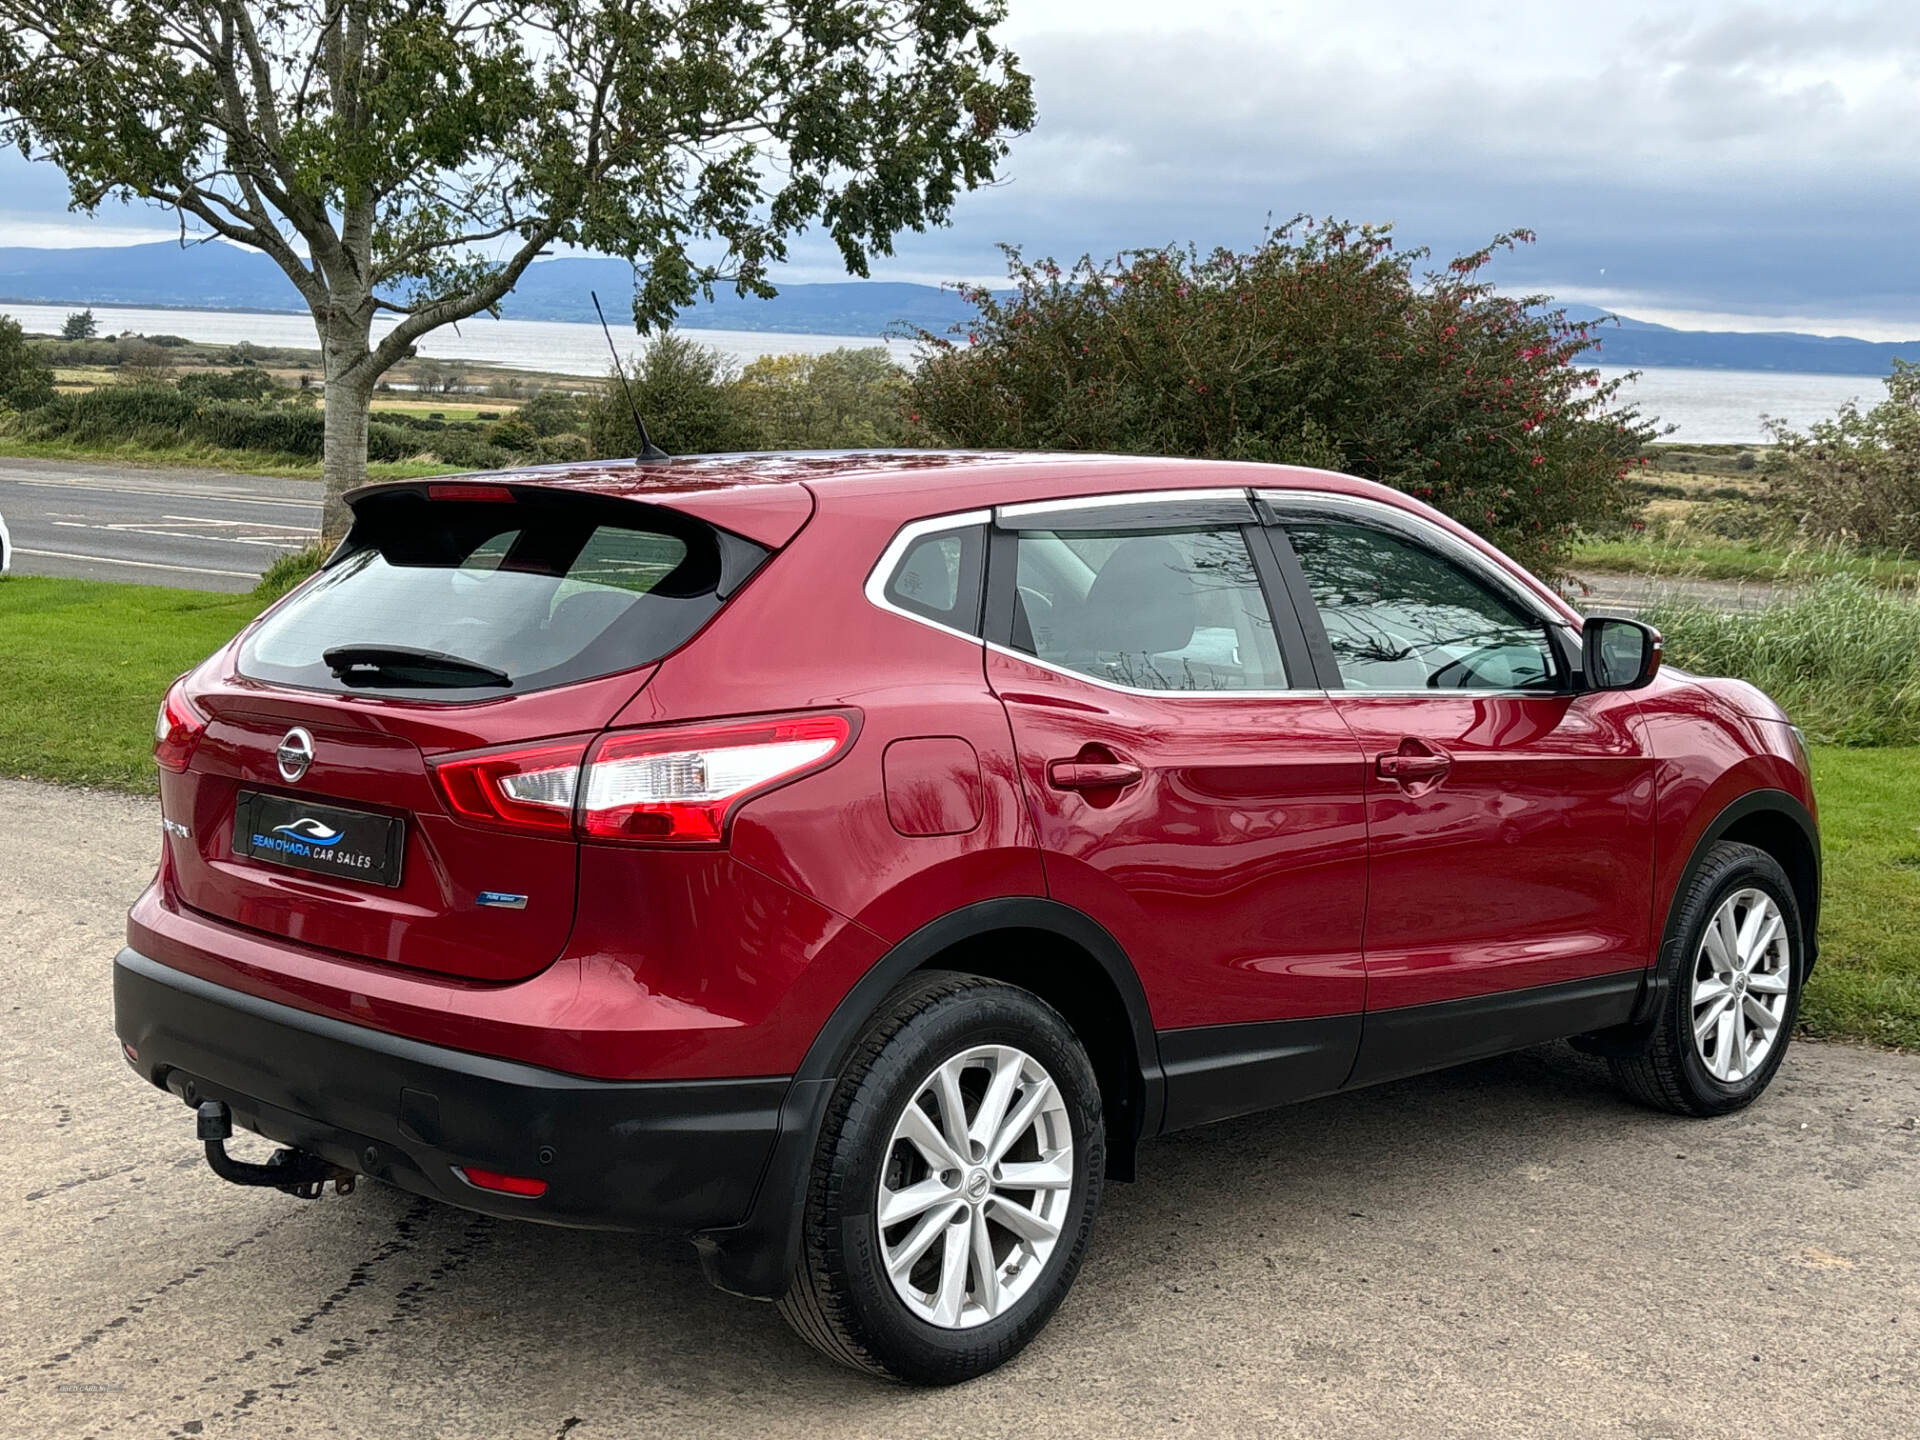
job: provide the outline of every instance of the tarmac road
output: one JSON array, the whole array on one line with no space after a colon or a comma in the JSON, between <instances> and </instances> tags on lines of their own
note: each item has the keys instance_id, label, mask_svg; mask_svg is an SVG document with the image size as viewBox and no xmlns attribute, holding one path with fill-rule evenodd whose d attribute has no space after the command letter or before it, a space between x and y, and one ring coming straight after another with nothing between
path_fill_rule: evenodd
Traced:
<instances>
[{"instance_id":1,"label":"tarmac road","mask_svg":"<svg viewBox=\"0 0 1920 1440\"><path fill-rule=\"evenodd\" d=\"M1707 1124L1654 1115L1621 1101L1595 1064L1561 1046L1173 1137L1145 1147L1139 1184L1113 1187L1077 1290L1028 1354L989 1378L950 1391L918 1393L835 1370L791 1335L773 1310L709 1290L684 1242L560 1231L474 1217L375 1186L311 1203L222 1184L202 1165L187 1108L133 1076L111 1035L109 971L126 906L153 869L159 820L152 802L0 781L0 1122L7 1137L0 1167L0 1434L25 1437L326 1435L622 1440L653 1436L1071 1437L1076 1436L1543 1436L1691 1440L1920 1434L1920 1058L1800 1042L1770 1095L1743 1115Z\"/></svg>"},{"instance_id":2,"label":"tarmac road","mask_svg":"<svg viewBox=\"0 0 1920 1440\"><path fill-rule=\"evenodd\" d=\"M141 469L105 462L0 458L0 515L6 519L15 547L14 574L65 576L234 592L249 591L276 555L301 548L316 537L320 515L319 486L313 481L274 479L189 469Z\"/></svg>"}]
</instances>

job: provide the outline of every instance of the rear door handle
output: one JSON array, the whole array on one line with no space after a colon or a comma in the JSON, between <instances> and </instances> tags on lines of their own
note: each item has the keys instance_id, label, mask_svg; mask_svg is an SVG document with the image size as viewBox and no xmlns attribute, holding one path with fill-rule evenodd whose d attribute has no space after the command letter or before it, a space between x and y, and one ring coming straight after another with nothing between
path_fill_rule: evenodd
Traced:
<instances>
[{"instance_id":1,"label":"rear door handle","mask_svg":"<svg viewBox=\"0 0 1920 1440\"><path fill-rule=\"evenodd\" d=\"M1048 767L1048 779L1053 788L1071 791L1086 791L1124 788L1143 779L1143 771L1132 763L1118 760L1106 762L1076 760L1053 760Z\"/></svg>"}]
</instances>

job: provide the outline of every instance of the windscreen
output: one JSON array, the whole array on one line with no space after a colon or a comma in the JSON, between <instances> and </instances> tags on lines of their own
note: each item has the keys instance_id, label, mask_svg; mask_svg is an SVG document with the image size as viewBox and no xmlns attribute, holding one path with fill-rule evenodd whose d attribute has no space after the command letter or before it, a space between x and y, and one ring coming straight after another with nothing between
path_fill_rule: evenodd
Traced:
<instances>
[{"instance_id":1,"label":"windscreen","mask_svg":"<svg viewBox=\"0 0 1920 1440\"><path fill-rule=\"evenodd\" d=\"M400 494L363 503L344 553L259 625L241 648L240 671L252 679L301 687L464 700L542 689L633 668L660 658L692 636L722 606L722 545L711 527L671 512L576 497L506 503L441 501ZM727 550L736 563L741 542L728 536Z\"/></svg>"}]
</instances>

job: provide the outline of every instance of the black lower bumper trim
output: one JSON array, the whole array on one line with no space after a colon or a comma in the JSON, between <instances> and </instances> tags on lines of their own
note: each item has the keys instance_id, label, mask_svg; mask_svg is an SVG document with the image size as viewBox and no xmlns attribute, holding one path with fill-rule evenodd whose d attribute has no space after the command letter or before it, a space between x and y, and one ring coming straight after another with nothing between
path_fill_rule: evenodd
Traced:
<instances>
[{"instance_id":1,"label":"black lower bumper trim","mask_svg":"<svg viewBox=\"0 0 1920 1440\"><path fill-rule=\"evenodd\" d=\"M230 1106L235 1124L338 1165L471 1210L581 1228L692 1231L737 1226L747 1216L773 1147L790 1082L786 1077L676 1082L614 1082L589 1079L417 1042L266 1001L183 974L127 948L114 964L116 1030L142 1076L193 1104L216 1100ZM456 1165L543 1179L548 1188L538 1199L525 1199L477 1189L456 1172Z\"/></svg>"}]
</instances>

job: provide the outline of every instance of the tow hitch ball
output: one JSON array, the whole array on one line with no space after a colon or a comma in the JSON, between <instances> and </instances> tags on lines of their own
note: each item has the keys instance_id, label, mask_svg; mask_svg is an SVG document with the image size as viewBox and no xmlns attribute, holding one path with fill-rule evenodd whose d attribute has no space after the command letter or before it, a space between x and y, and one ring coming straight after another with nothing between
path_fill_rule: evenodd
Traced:
<instances>
[{"instance_id":1,"label":"tow hitch ball","mask_svg":"<svg viewBox=\"0 0 1920 1440\"><path fill-rule=\"evenodd\" d=\"M264 1165L240 1161L228 1155L223 1145L232 1135L231 1113L225 1102L205 1101L196 1106L197 1136L204 1142L208 1165L222 1178L239 1185L272 1187L301 1199L318 1199L329 1181L333 1182L337 1196L351 1194L356 1182L355 1174L308 1152L286 1148L277 1149Z\"/></svg>"}]
</instances>

